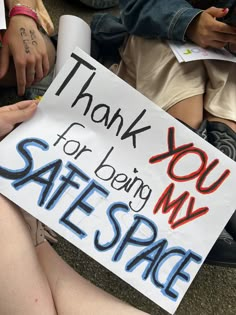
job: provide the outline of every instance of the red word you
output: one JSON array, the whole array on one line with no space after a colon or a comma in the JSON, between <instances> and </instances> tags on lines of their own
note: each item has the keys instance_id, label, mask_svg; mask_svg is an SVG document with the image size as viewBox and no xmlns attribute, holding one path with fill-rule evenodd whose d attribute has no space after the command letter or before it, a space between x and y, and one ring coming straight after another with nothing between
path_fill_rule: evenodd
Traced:
<instances>
[{"instance_id":1,"label":"red word you","mask_svg":"<svg viewBox=\"0 0 236 315\"><path fill-rule=\"evenodd\" d=\"M175 127L168 128L168 135L167 139L168 151L161 154L155 155L150 158L149 163L154 164L159 163L168 158L171 158L168 164L167 170L167 174L174 182L186 182L192 180L196 180L196 190L202 194L210 194L216 191L230 174L230 170L226 169L216 180L206 186L205 183L208 177L213 171L219 163L219 159L215 159L208 164L208 156L206 152L201 149L196 147L193 143L189 143L176 147L175 142ZM208 206L194 209L195 201L195 197L191 196L188 191L183 192L181 195L174 199L172 198L175 187L175 183L171 183L164 191L157 202L153 210L154 215L161 209L163 214L170 213L168 222L173 230L174 229L180 226L198 218L206 214L209 210ZM200 165L195 170L185 174L179 175L176 174L175 170L179 162L189 155L194 155L198 157L200 161ZM186 213L180 217L179 214L183 212L182 207L188 203Z\"/></svg>"}]
</instances>

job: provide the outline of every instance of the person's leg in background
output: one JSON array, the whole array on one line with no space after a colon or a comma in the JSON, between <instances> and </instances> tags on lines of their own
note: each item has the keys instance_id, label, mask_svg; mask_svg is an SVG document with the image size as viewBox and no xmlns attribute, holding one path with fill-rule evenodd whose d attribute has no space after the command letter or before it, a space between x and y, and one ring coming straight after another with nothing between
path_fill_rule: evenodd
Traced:
<instances>
[{"instance_id":1,"label":"person's leg in background","mask_svg":"<svg viewBox=\"0 0 236 315\"><path fill-rule=\"evenodd\" d=\"M209 60L204 62L208 73L209 81L206 89L207 91L205 99L205 116L208 121L208 141L214 146L234 161L236 161L236 106L235 108L236 100L236 80L235 75L236 67L235 63L220 61ZM236 240L236 211L229 221L226 227L227 232Z\"/></svg>"},{"instance_id":2,"label":"person's leg in background","mask_svg":"<svg viewBox=\"0 0 236 315\"><path fill-rule=\"evenodd\" d=\"M205 89L206 83L208 79L208 72L204 64L200 60L193 63L185 63L179 64L173 53L165 41L158 40L146 40L140 37L130 36L126 44L121 52L121 61L116 72L120 77L171 115L179 120L185 125L197 133L203 138L208 141L209 128L208 123L204 118ZM211 259L207 262L230 265L236 264L236 242L228 232L224 230L213 247L211 253Z\"/></svg>"},{"instance_id":3,"label":"person's leg in background","mask_svg":"<svg viewBox=\"0 0 236 315\"><path fill-rule=\"evenodd\" d=\"M150 40L146 40L140 37L130 36L126 44L124 49L121 53L122 60L116 72L119 77L120 77L156 104L161 108L193 129L198 129L202 123L203 119L203 96L205 87L205 71L203 66L200 61L197 66L193 67L191 63L186 63L180 66L169 47L164 41ZM185 84L187 76L189 84L182 89L180 84Z\"/></svg>"},{"instance_id":4,"label":"person's leg in background","mask_svg":"<svg viewBox=\"0 0 236 315\"><path fill-rule=\"evenodd\" d=\"M119 4L119 0L80 0L80 2L92 8L97 9L105 9L113 7Z\"/></svg>"}]
</instances>

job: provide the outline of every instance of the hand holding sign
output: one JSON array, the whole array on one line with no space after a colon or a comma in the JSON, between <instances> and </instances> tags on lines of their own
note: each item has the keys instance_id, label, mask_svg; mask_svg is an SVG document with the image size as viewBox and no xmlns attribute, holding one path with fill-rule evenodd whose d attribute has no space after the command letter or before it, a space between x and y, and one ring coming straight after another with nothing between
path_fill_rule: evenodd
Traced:
<instances>
[{"instance_id":1,"label":"hand holding sign","mask_svg":"<svg viewBox=\"0 0 236 315\"><path fill-rule=\"evenodd\" d=\"M20 123L29 119L33 116L37 107L37 101L24 101L11 105L5 106L0 108L0 139L1 139L7 134L11 131L12 131L16 124Z\"/></svg>"}]
</instances>

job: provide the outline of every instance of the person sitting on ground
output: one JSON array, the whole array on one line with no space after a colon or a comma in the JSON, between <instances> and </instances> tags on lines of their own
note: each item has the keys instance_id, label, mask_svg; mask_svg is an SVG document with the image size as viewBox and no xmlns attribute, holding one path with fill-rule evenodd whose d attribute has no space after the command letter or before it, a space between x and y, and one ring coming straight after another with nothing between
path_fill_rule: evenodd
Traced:
<instances>
[{"instance_id":1,"label":"person sitting on ground","mask_svg":"<svg viewBox=\"0 0 236 315\"><path fill-rule=\"evenodd\" d=\"M121 22L124 28L117 26L117 36L118 42L126 34L126 39L120 51L121 62L111 69L120 77L164 110L182 122L236 162L236 79L235 75L236 69L236 64L224 61L212 60L200 60L192 62L179 63L168 44L167 40L174 40L182 42L190 41L202 47L222 48L229 45L232 51L236 44L236 27L228 25L219 20L227 16L232 1L199 1L171 0L167 1L161 0L120 0ZM236 266L236 211L208 255L207 261L221 265ZM114 42L115 34L109 37L107 33L109 29L114 30L114 26L104 25L105 21L117 23L117 18L112 19L107 15L100 15L92 21L93 36L100 43L108 43L110 37ZM208 4L208 9L204 9L196 6L200 3ZM220 7L211 7L213 2Z\"/></svg>"},{"instance_id":2,"label":"person sitting on ground","mask_svg":"<svg viewBox=\"0 0 236 315\"><path fill-rule=\"evenodd\" d=\"M53 31L53 25L47 12L43 4L42 0L20 0L18 4L16 0L6 0L5 2L9 17L7 23L7 29L2 35L3 41L2 46L0 49L0 86L5 86L9 87L13 86L17 86L18 95L23 96L27 88L42 80L43 78L47 76L55 62L55 49L48 35L51 35Z\"/></svg>"}]
</instances>

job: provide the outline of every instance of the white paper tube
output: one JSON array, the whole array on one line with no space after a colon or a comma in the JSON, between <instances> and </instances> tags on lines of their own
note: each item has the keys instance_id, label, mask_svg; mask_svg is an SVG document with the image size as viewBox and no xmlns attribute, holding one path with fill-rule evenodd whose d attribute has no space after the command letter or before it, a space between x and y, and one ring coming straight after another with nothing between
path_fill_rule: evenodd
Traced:
<instances>
[{"instance_id":1,"label":"white paper tube","mask_svg":"<svg viewBox=\"0 0 236 315\"><path fill-rule=\"evenodd\" d=\"M91 30L89 25L85 21L78 17L71 15L62 15L59 20L58 36L57 51L57 58L55 68L55 76L59 72L62 67L69 58L75 47L78 47L90 55L91 39Z\"/></svg>"}]
</instances>

